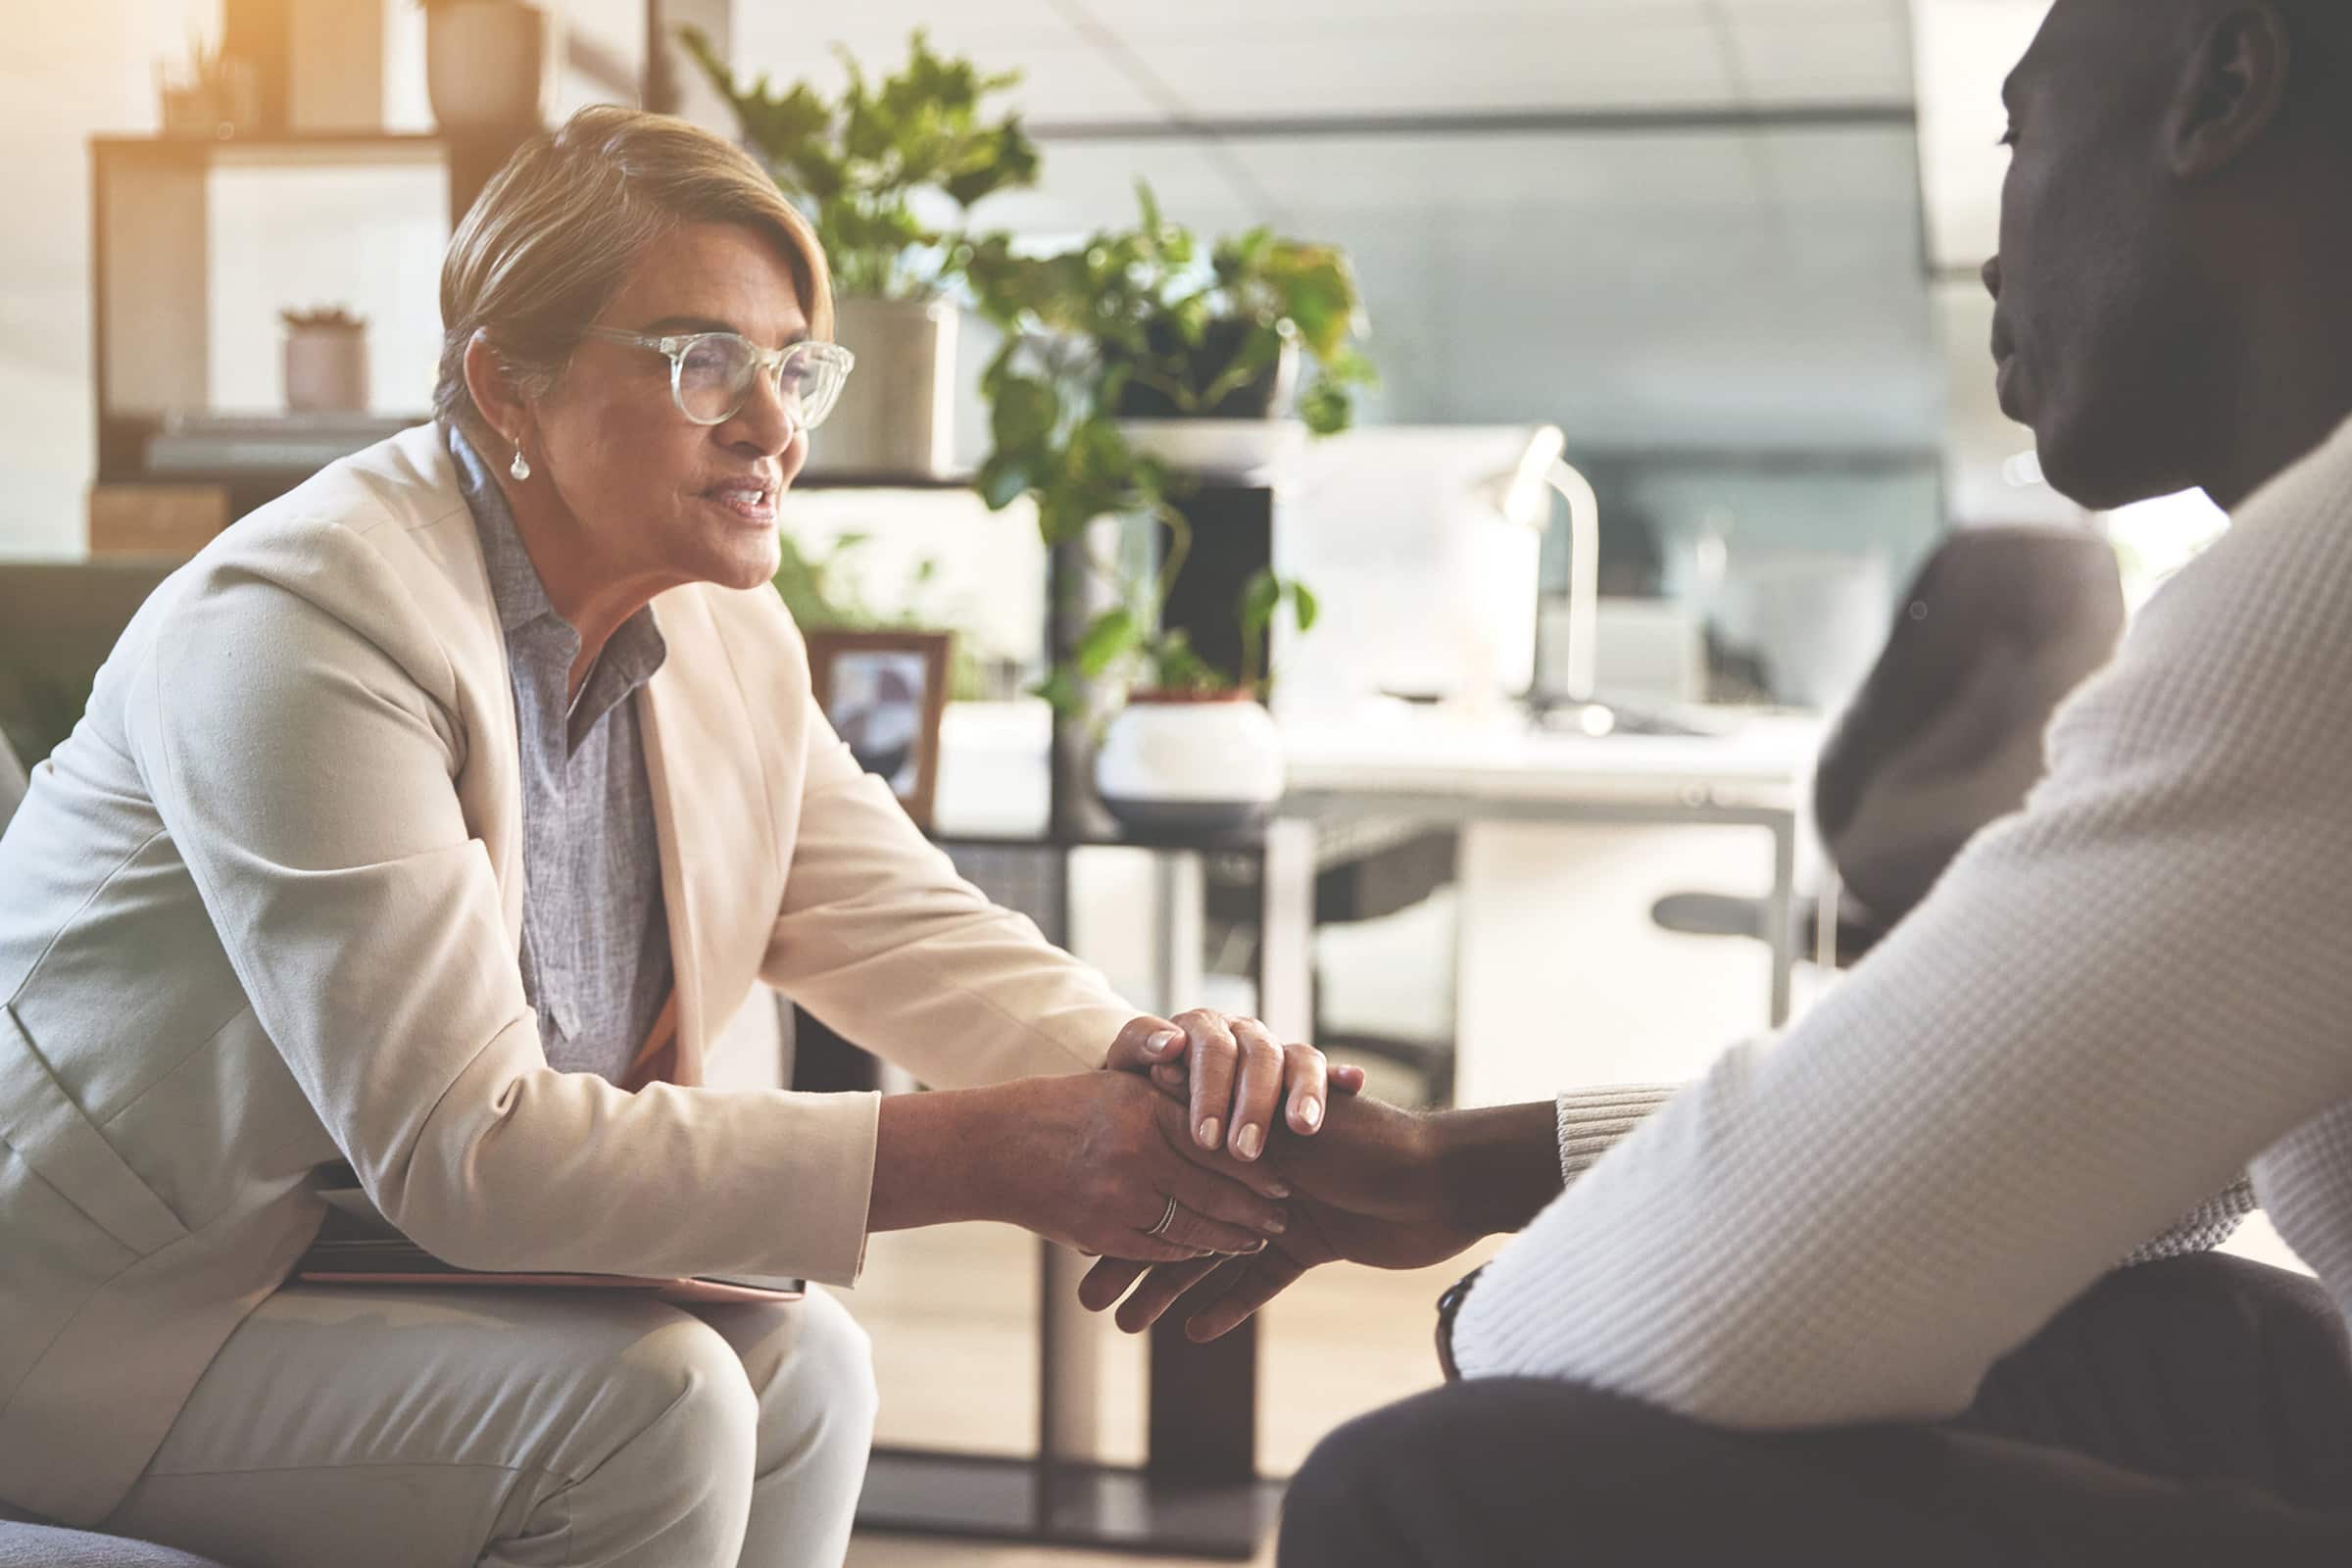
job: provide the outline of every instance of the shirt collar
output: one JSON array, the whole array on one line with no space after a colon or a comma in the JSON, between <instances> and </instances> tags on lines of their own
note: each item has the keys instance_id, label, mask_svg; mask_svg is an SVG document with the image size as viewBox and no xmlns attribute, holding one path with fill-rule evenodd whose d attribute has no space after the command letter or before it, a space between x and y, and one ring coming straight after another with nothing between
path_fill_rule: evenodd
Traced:
<instances>
[{"instance_id":1,"label":"shirt collar","mask_svg":"<svg viewBox=\"0 0 2352 1568\"><path fill-rule=\"evenodd\" d=\"M492 595L499 612L502 631L510 635L544 619L562 628L576 652L577 632L557 612L526 549L501 486L464 432L453 425L448 430L449 447L458 468L461 488L476 524ZM654 675L665 662L666 647L650 605L634 614L617 629L599 657L600 672L609 670L620 680L620 695L633 690Z\"/></svg>"}]
</instances>

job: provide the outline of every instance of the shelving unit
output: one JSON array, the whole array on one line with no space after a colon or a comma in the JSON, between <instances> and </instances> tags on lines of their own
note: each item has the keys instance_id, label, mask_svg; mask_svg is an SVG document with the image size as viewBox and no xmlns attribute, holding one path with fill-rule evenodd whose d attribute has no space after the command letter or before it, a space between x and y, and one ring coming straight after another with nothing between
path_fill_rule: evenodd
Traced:
<instances>
[{"instance_id":1,"label":"shelving unit","mask_svg":"<svg viewBox=\"0 0 2352 1568\"><path fill-rule=\"evenodd\" d=\"M177 514L194 530L209 516L220 526L290 488L315 469L237 466L160 473L148 466L148 445L174 415L202 415L211 407L215 349L212 333L214 175L234 170L440 170L446 223L452 229L480 190L531 128L465 136L425 133L98 136L90 140L93 371L97 466L91 514L94 547L109 543L100 530L138 518L142 512ZM172 541L168 528L149 548L168 548ZM142 489L168 487L169 497L142 497Z\"/></svg>"}]
</instances>

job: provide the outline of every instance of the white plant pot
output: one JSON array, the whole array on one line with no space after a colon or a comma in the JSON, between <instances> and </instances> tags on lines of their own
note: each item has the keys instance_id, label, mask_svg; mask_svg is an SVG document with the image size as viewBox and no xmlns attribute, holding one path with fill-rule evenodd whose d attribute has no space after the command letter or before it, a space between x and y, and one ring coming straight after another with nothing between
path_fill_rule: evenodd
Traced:
<instances>
[{"instance_id":1,"label":"white plant pot","mask_svg":"<svg viewBox=\"0 0 2352 1568\"><path fill-rule=\"evenodd\" d=\"M1246 828L1261 822L1285 792L1285 767L1281 736L1270 714L1260 703L1229 695L1203 698L1138 692L1109 724L1096 760L1097 791L1106 808L1128 826L1144 829Z\"/></svg>"},{"instance_id":2,"label":"white plant pot","mask_svg":"<svg viewBox=\"0 0 2352 1568\"><path fill-rule=\"evenodd\" d=\"M1122 417L1114 423L1136 454L1156 458L1175 469L1204 477L1264 482L1280 477L1306 448L1307 427L1298 420L1195 418Z\"/></svg>"},{"instance_id":3,"label":"white plant pot","mask_svg":"<svg viewBox=\"0 0 2352 1568\"><path fill-rule=\"evenodd\" d=\"M836 340L856 356L856 366L831 416L809 441L808 472L882 476L942 477L952 473L955 461L955 401L959 313L952 303L844 297L836 301Z\"/></svg>"},{"instance_id":4,"label":"white plant pot","mask_svg":"<svg viewBox=\"0 0 2352 1568\"><path fill-rule=\"evenodd\" d=\"M427 91L437 123L443 131L508 130L542 125L552 95L556 51L553 46L554 25L547 12L517 0L442 0L427 9Z\"/></svg>"},{"instance_id":5,"label":"white plant pot","mask_svg":"<svg viewBox=\"0 0 2352 1568\"><path fill-rule=\"evenodd\" d=\"M284 343L284 391L286 408L294 412L365 412L368 405L368 364L365 328L323 327L290 327Z\"/></svg>"}]
</instances>

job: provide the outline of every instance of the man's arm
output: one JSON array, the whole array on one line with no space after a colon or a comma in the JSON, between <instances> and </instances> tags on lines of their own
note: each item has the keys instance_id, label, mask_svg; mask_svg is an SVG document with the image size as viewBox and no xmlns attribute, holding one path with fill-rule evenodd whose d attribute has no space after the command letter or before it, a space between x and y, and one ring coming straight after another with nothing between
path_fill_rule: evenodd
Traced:
<instances>
[{"instance_id":1,"label":"man's arm","mask_svg":"<svg viewBox=\"0 0 2352 1568\"><path fill-rule=\"evenodd\" d=\"M2352 664L2337 622L2352 594L2352 546L2335 483L2264 502L2147 612L2116 668L2066 710L2051 734L2052 772L2022 813L1975 842L1924 906L1786 1040L1741 1048L1564 1193L1487 1272L1456 1322L1455 1351L1467 1375L1529 1374L1576 1379L1732 1425L1770 1428L1944 1416L1966 1405L1984 1370L2133 1246L2232 1180L2267 1145L2352 1093L2352 1062L2338 1043L2352 989L2342 890L2352 878L2352 821L2340 808L2352 739L2339 714Z\"/></svg>"}]
</instances>

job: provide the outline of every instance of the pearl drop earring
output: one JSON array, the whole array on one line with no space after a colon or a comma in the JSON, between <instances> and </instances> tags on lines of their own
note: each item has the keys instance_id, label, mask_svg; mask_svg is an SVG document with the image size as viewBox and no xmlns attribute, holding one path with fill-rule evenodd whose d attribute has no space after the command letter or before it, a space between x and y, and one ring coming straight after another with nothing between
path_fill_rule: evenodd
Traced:
<instances>
[{"instance_id":1,"label":"pearl drop earring","mask_svg":"<svg viewBox=\"0 0 2352 1568\"><path fill-rule=\"evenodd\" d=\"M512 477L517 481L527 480L531 476L532 469L518 442L509 470Z\"/></svg>"}]
</instances>

